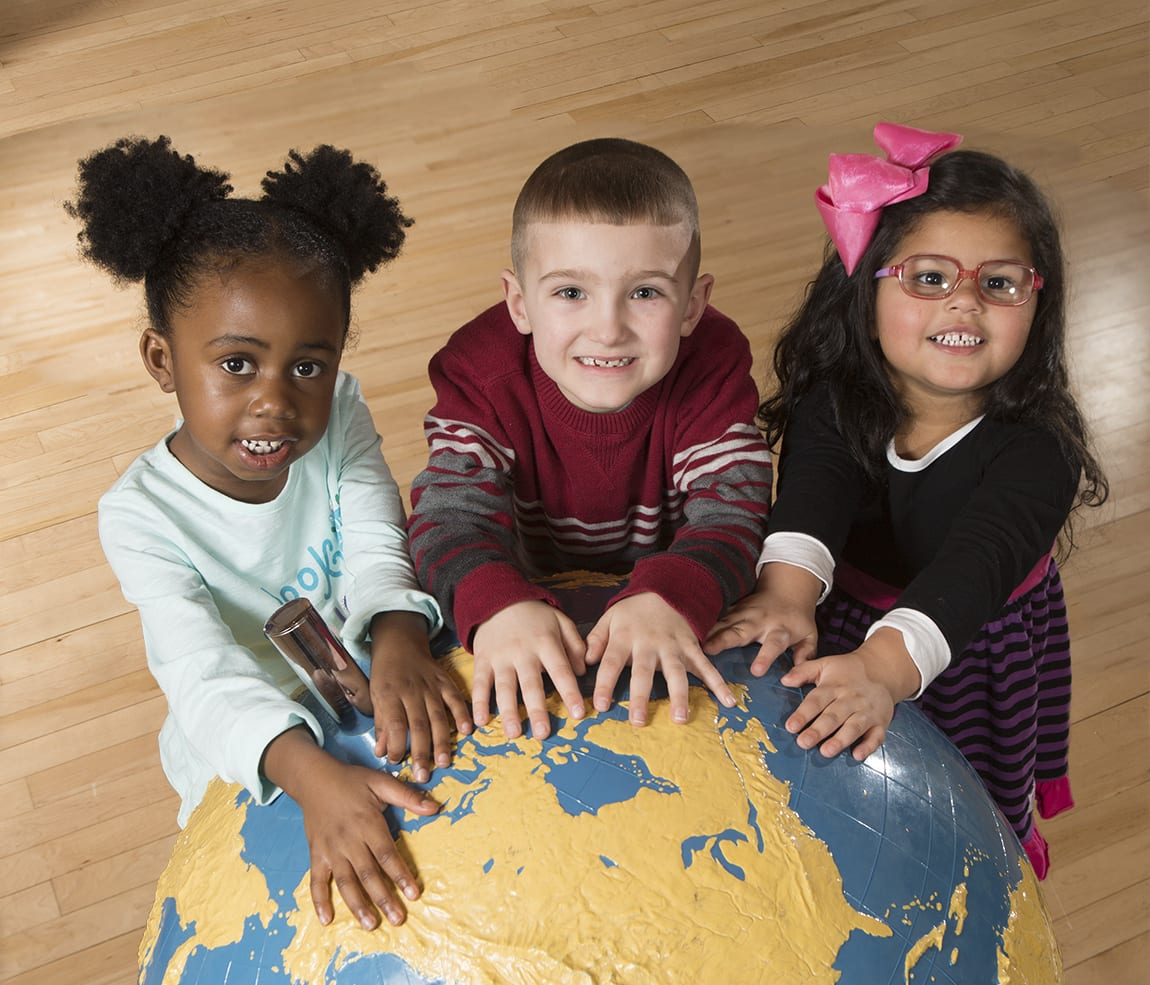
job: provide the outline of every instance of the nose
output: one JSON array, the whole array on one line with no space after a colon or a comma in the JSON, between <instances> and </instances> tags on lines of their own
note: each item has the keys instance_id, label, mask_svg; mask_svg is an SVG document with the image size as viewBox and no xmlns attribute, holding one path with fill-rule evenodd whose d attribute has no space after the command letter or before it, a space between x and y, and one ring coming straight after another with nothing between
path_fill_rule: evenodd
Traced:
<instances>
[{"instance_id":1,"label":"nose","mask_svg":"<svg viewBox=\"0 0 1150 985\"><path fill-rule=\"evenodd\" d=\"M280 420L290 420L295 418L296 411L289 381L279 376L261 377L257 382L249 406L252 417Z\"/></svg>"},{"instance_id":2,"label":"nose","mask_svg":"<svg viewBox=\"0 0 1150 985\"><path fill-rule=\"evenodd\" d=\"M982 308L983 300L978 290L977 271L960 270L957 283L952 294L948 296L947 300L950 305L965 310Z\"/></svg>"},{"instance_id":3,"label":"nose","mask_svg":"<svg viewBox=\"0 0 1150 985\"><path fill-rule=\"evenodd\" d=\"M621 344L628 334L626 307L620 303L608 302L596 307L592 317L592 322L586 333L591 340L603 346L612 346Z\"/></svg>"}]
</instances>

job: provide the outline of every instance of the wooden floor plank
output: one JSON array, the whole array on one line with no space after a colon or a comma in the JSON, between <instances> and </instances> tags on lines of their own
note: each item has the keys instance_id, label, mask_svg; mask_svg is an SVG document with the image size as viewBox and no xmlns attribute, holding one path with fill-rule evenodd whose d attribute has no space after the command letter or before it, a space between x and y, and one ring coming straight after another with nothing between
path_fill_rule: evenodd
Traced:
<instances>
[{"instance_id":1,"label":"wooden floor plank","mask_svg":"<svg viewBox=\"0 0 1150 985\"><path fill-rule=\"evenodd\" d=\"M819 262L824 236L810 202L832 152L874 152L870 129L880 118L965 133L967 146L997 151L1028 170L1047 188L1062 220L1071 276L1068 336L1073 378L1113 489L1110 503L1080 517L1076 550L1062 569L1070 610L1075 665L1071 765L1078 808L1041 823L1055 866L1043 886L1073 985L1143 981L1150 958L1146 889L1150 876L1150 664L1143 658L1150 625L1150 289L1145 272L1150 234L1150 14L1143 0L1115 0L1102 12L1073 0L980 1L945 9L922 0L877 4L863 0L494 0L481 4L411 0L101 0L7 0L0 26L0 459L0 732L0 979L7 985L98 985L134 981L137 941L176 826L177 800L160 770L155 736L165 708L147 673L138 621L104 561L96 532L96 500L135 457L170 430L178 407L142 372L136 343L145 320L139 286L118 287L76 257L76 226L61 207L73 192L77 159L127 133L171 133L178 147L232 173L235 186L249 194L289 148L330 141L376 163L416 221L402 257L357 292L355 324L362 339L343 364L360 377L403 495L427 458L421 420L432 401L426 362L451 331L500 297L511 205L525 175L548 152L579 138L611 133L653 142L681 161L694 179L702 213L704 266L716 276L715 302L747 330L760 385L769 386L771 345Z\"/></svg>"}]
</instances>

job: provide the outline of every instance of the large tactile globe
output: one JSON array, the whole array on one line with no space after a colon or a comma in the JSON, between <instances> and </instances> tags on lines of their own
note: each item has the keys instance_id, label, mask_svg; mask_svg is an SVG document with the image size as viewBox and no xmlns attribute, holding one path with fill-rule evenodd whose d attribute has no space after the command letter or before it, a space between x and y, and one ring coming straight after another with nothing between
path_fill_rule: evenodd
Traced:
<instances>
[{"instance_id":1,"label":"large tactile globe","mask_svg":"<svg viewBox=\"0 0 1150 985\"><path fill-rule=\"evenodd\" d=\"M552 697L553 732L546 740L504 738L499 720L458 742L453 767L436 771L426 787L444 808L430 819L403 814L392 825L425 890L402 927L363 931L338 898L334 924L320 926L309 899L307 850L299 808L286 796L259 808L241 788L215 781L181 834L161 881L140 952L140 982L149 985L356 985L636 983L781 983L1054 985L1063 979L1049 917L1025 854L974 773L944 736L914 706L900 705L883 747L865 762L800 750L782 725L802 694L779 683L780 666L758 679L749 674L753 648L725 652L715 663L740 697L739 707L724 710L701 686L691 687L691 722L671 724L665 701L652 702L651 723L639 730L627 724L625 698L609 712L571 723ZM578 622L591 622L607 591L586 575L552 582ZM374 765L370 735L339 734L332 723L326 746L342 758ZM446 656L467 680L471 658L458 647Z\"/></svg>"}]
</instances>

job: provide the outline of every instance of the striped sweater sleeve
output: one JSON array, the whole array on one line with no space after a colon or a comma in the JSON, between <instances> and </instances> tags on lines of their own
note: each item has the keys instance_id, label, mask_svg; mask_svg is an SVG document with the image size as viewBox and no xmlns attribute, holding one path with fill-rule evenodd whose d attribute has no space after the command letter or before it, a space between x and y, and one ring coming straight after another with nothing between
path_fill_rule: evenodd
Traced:
<instances>
[{"instance_id":1,"label":"striped sweater sleeve","mask_svg":"<svg viewBox=\"0 0 1150 985\"><path fill-rule=\"evenodd\" d=\"M504 608L519 601L538 599L557 605L554 595L527 580L517 559L512 475L516 462L515 448L504 432L482 388L449 348L440 351L432 360L428 371L436 392L436 404L423 422L430 453L427 466L411 483L412 512L408 525L411 555L421 584L434 596L463 644L469 647L476 627ZM460 590L471 574L470 584L482 585L482 590Z\"/></svg>"}]
</instances>

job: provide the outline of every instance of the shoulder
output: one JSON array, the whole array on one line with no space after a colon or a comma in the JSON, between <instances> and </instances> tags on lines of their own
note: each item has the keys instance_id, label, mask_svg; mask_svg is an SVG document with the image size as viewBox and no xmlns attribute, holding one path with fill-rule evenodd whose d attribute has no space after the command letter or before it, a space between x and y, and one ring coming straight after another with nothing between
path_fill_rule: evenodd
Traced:
<instances>
[{"instance_id":1,"label":"shoulder","mask_svg":"<svg viewBox=\"0 0 1150 985\"><path fill-rule=\"evenodd\" d=\"M1045 427L1015 422L996 420L987 418L969 435L970 447L986 462L1006 460L1040 477L1065 477L1072 474L1077 482L1077 470L1056 435Z\"/></svg>"},{"instance_id":2,"label":"shoulder","mask_svg":"<svg viewBox=\"0 0 1150 985\"><path fill-rule=\"evenodd\" d=\"M518 332L504 303L500 301L454 332L443 347L432 358L429 365L429 376L440 398L459 393L484 394L491 399L501 400L509 386L516 391L531 378L530 339Z\"/></svg>"},{"instance_id":3,"label":"shoulder","mask_svg":"<svg viewBox=\"0 0 1150 985\"><path fill-rule=\"evenodd\" d=\"M162 440L133 460L112 486L100 497L98 508L101 513L122 504L131 504L133 509L153 501L164 501L162 491L180 483L181 471L167 446L170 435L166 435Z\"/></svg>"},{"instance_id":4,"label":"shoulder","mask_svg":"<svg viewBox=\"0 0 1150 985\"><path fill-rule=\"evenodd\" d=\"M166 543L176 536L180 528L180 514L192 492L190 485L181 478L186 473L167 449L166 438L134 460L111 488L100 497L97 510L98 530L103 548L110 560L120 549L157 542Z\"/></svg>"},{"instance_id":5,"label":"shoulder","mask_svg":"<svg viewBox=\"0 0 1150 985\"><path fill-rule=\"evenodd\" d=\"M987 453L1000 453L1006 451L1020 452L1029 449L1038 455L1052 458L1056 460L1064 457L1058 439L1053 432L1044 427L988 418L983 419L968 437L971 447L980 447Z\"/></svg>"},{"instance_id":6,"label":"shoulder","mask_svg":"<svg viewBox=\"0 0 1150 985\"><path fill-rule=\"evenodd\" d=\"M437 355L458 358L477 359L497 358L509 350L526 350L526 337L518 332L504 302L499 302L484 311L455 331Z\"/></svg>"},{"instance_id":7,"label":"shoulder","mask_svg":"<svg viewBox=\"0 0 1150 985\"><path fill-rule=\"evenodd\" d=\"M749 341L735 321L712 306L708 305L694 330L684 341L683 348L712 348L716 346L728 347L738 350L749 349Z\"/></svg>"},{"instance_id":8,"label":"shoulder","mask_svg":"<svg viewBox=\"0 0 1150 985\"><path fill-rule=\"evenodd\" d=\"M736 322L713 307L708 305L692 333L682 340L672 375L687 383L712 378L723 379L735 374L740 376L750 374L752 359L749 341Z\"/></svg>"}]
</instances>

